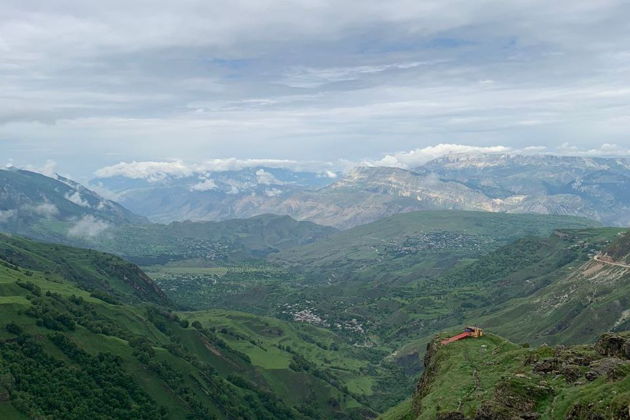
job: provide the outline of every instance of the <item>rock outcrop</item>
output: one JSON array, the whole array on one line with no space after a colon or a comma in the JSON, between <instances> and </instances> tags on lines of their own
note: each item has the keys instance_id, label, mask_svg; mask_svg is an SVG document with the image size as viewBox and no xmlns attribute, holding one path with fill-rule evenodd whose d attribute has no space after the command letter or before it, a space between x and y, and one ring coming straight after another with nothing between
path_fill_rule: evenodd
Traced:
<instances>
[{"instance_id":1,"label":"rock outcrop","mask_svg":"<svg viewBox=\"0 0 630 420\"><path fill-rule=\"evenodd\" d=\"M424 362L425 370L418 384L413 401L413 415L419 419L449 419L502 420L555 418L578 419L630 419L630 358L627 351L630 343L630 333L608 333L601 336L595 345L524 348L493 336L476 339L471 338L445 345L439 345L441 337L437 337L428 345Z\"/></svg>"}]
</instances>

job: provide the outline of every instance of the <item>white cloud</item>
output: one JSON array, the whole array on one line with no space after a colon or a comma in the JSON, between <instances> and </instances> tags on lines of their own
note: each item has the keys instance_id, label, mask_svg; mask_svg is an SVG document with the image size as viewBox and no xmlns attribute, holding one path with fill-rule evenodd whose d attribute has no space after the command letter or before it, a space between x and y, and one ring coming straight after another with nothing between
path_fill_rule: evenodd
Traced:
<instances>
[{"instance_id":1,"label":"white cloud","mask_svg":"<svg viewBox=\"0 0 630 420\"><path fill-rule=\"evenodd\" d=\"M600 145L599 147L586 149L575 146L565 141L558 149L560 153L565 154L578 156L599 157L597 156L606 157L625 157L630 156L630 147L625 147L615 144L605 143Z\"/></svg>"},{"instance_id":2,"label":"white cloud","mask_svg":"<svg viewBox=\"0 0 630 420\"><path fill-rule=\"evenodd\" d=\"M68 231L68 235L73 237L88 238L92 238L99 235L110 227L108 223L95 217L91 215L85 215L71 226Z\"/></svg>"},{"instance_id":3,"label":"white cloud","mask_svg":"<svg viewBox=\"0 0 630 420\"><path fill-rule=\"evenodd\" d=\"M65 198L73 203L83 207L90 207L90 205L81 195L79 191L75 191L72 193L68 192L65 196Z\"/></svg>"},{"instance_id":4,"label":"white cloud","mask_svg":"<svg viewBox=\"0 0 630 420\"><path fill-rule=\"evenodd\" d=\"M398 167L408 169L420 166L432 160L449 154L464 153L504 153L509 152L511 148L504 146L491 146L483 147L454 144L438 144L438 145L420 148L406 152L400 152L387 155L381 159L376 161L366 161L362 163L367 166L379 166Z\"/></svg>"},{"instance_id":5,"label":"white cloud","mask_svg":"<svg viewBox=\"0 0 630 420\"><path fill-rule=\"evenodd\" d=\"M269 185L280 185L284 183L275 178L272 174L268 172L263 169L258 169L256 172L256 176L257 182L258 184Z\"/></svg>"},{"instance_id":6,"label":"white cloud","mask_svg":"<svg viewBox=\"0 0 630 420\"><path fill-rule=\"evenodd\" d=\"M182 177L191 176L194 172L194 170L180 161L166 162L149 161L143 162L121 162L117 164L99 169L95 172L95 176L105 178L107 177L122 176L133 179L145 179L151 182L159 181L169 176L178 177Z\"/></svg>"},{"instance_id":7,"label":"white cloud","mask_svg":"<svg viewBox=\"0 0 630 420\"><path fill-rule=\"evenodd\" d=\"M286 73L284 79L280 82L292 87L307 88L318 87L330 83L357 80L363 76L395 70L406 70L415 68L424 65L429 65L439 63L438 62L416 62L396 63L376 65L369 65L346 67L314 68L295 68Z\"/></svg>"},{"instance_id":8,"label":"white cloud","mask_svg":"<svg viewBox=\"0 0 630 420\"><path fill-rule=\"evenodd\" d=\"M21 209L44 217L50 218L59 214L59 210L54 204L50 203L42 203L37 205L31 205L23 206Z\"/></svg>"},{"instance_id":9,"label":"white cloud","mask_svg":"<svg viewBox=\"0 0 630 420\"><path fill-rule=\"evenodd\" d=\"M282 191L278 189L274 188L270 188L272 189L266 189L265 192L264 192L267 197L274 197L278 196L282 194Z\"/></svg>"},{"instance_id":10,"label":"white cloud","mask_svg":"<svg viewBox=\"0 0 630 420\"><path fill-rule=\"evenodd\" d=\"M321 170L330 165L329 163L278 159L247 159L228 158L224 159L213 159L198 163L186 163L182 161L171 161L123 162L98 169L95 173L96 177L103 178L121 176L133 179L145 179L152 183L170 177L178 178L214 172L234 171L249 168L261 167L276 168L288 168L296 170Z\"/></svg>"},{"instance_id":11,"label":"white cloud","mask_svg":"<svg viewBox=\"0 0 630 420\"><path fill-rule=\"evenodd\" d=\"M214 180L210 179L206 179L190 187L191 192L192 191L198 191L202 192L205 191L214 190L218 188Z\"/></svg>"},{"instance_id":12,"label":"white cloud","mask_svg":"<svg viewBox=\"0 0 630 420\"><path fill-rule=\"evenodd\" d=\"M45 164L41 166L26 165L25 169L34 172L36 172L49 177L55 177L56 175L57 162L50 160L46 160Z\"/></svg>"},{"instance_id":13,"label":"white cloud","mask_svg":"<svg viewBox=\"0 0 630 420\"><path fill-rule=\"evenodd\" d=\"M16 211L12 209L10 210L0 210L0 223L5 223L7 222L16 215Z\"/></svg>"},{"instance_id":14,"label":"white cloud","mask_svg":"<svg viewBox=\"0 0 630 420\"><path fill-rule=\"evenodd\" d=\"M622 157L630 156L630 148L608 143L604 143L595 148L585 148L565 143L558 147L538 146L534 145L518 148L501 145L493 145L481 146L461 144L441 143L435 145L387 154L379 158L352 161L347 159L325 162L272 159L215 159L200 163L187 163L183 161L167 162L137 162L121 163L100 169L95 174L100 177L122 176L134 179L146 179L150 181L159 181L169 176L180 177L200 175L200 181L190 187L191 191L204 191L218 188L216 182L208 176L213 172L221 172L256 167L286 168L291 170L308 171L333 179L338 176L335 171L345 172L357 166L381 166L411 169L418 167L434 159L451 154L507 153L512 154L552 154L568 156L589 156ZM284 184L270 173L261 168L256 171L256 183L264 185L281 185ZM254 185L235 183L231 181L231 189L229 193L235 194Z\"/></svg>"},{"instance_id":15,"label":"white cloud","mask_svg":"<svg viewBox=\"0 0 630 420\"><path fill-rule=\"evenodd\" d=\"M227 194L234 195L241 193L240 192L239 188L236 186L231 184L229 192L228 190L227 193Z\"/></svg>"}]
</instances>

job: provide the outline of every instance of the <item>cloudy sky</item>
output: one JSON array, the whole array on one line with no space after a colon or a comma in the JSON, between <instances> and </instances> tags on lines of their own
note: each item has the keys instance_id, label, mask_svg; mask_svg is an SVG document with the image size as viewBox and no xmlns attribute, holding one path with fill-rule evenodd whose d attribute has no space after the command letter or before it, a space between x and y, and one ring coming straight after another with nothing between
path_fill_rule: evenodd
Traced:
<instances>
[{"instance_id":1,"label":"cloudy sky","mask_svg":"<svg viewBox=\"0 0 630 420\"><path fill-rule=\"evenodd\" d=\"M453 144L520 150L529 147L545 147L550 152L622 155L630 152L630 2L623 0L494 0L361 0L202 0L153 1L0 0L0 157L16 166L57 164L61 171L83 178L104 166L133 161L173 161L194 162L230 158L321 162L399 161L414 156L413 150L436 152L435 144Z\"/></svg>"}]
</instances>

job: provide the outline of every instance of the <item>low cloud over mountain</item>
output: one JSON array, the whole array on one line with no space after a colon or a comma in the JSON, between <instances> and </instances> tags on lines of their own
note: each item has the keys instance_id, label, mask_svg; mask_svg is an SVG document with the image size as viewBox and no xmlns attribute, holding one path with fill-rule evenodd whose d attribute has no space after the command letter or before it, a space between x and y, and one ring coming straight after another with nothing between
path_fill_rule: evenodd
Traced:
<instances>
[{"instance_id":1,"label":"low cloud over mountain","mask_svg":"<svg viewBox=\"0 0 630 420\"><path fill-rule=\"evenodd\" d=\"M167 176L161 167L156 173L142 172L144 178L123 176L134 164L110 168L99 173L110 173L118 175L96 178L92 184L116 197L127 207L156 221L190 220L221 220L236 217L248 217L265 213L286 214L298 219L343 228L350 227L401 212L430 209L455 209L500 212L558 214L583 216L609 224L628 225L630 221L627 215L630 208L630 159L589 157L595 150L584 151L577 157L536 154L541 149L515 150L502 146L483 148L446 144L407 152L389 155L377 161L368 161L348 171L331 174L324 172L297 172L285 168L251 167L233 171L226 170L212 171L210 166L186 166L182 162L174 162L173 167L185 166L189 171L176 171Z\"/></svg>"}]
</instances>

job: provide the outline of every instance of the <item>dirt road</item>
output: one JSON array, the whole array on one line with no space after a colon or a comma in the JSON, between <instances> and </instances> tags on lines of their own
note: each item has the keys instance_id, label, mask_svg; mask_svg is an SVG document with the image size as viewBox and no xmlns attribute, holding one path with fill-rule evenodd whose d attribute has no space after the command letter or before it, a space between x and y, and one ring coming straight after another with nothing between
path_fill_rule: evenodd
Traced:
<instances>
[{"instance_id":1,"label":"dirt road","mask_svg":"<svg viewBox=\"0 0 630 420\"><path fill-rule=\"evenodd\" d=\"M613 262L604 260L600 258L600 255L596 255L593 259L598 262L610 265L621 267L628 269L630 269L630 265L628 264Z\"/></svg>"}]
</instances>

